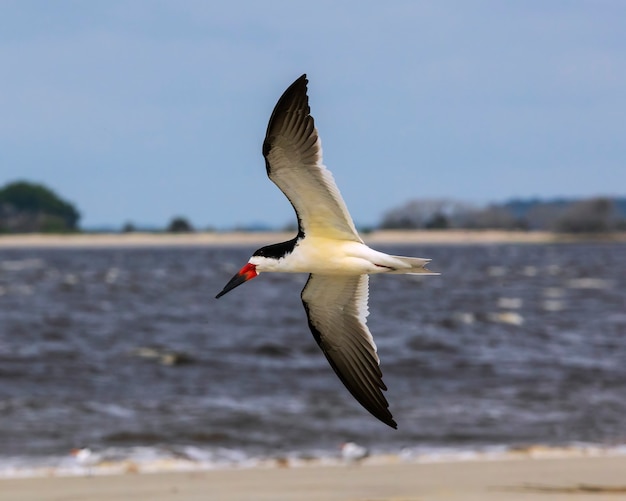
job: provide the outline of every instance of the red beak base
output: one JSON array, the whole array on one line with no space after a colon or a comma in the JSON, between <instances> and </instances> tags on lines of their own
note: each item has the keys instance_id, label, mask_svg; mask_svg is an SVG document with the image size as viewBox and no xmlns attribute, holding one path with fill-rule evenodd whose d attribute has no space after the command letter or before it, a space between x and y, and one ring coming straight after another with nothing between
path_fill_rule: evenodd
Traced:
<instances>
[{"instance_id":1,"label":"red beak base","mask_svg":"<svg viewBox=\"0 0 626 501\"><path fill-rule=\"evenodd\" d=\"M216 299L222 296L233 289L251 279L255 278L258 274L256 271L256 266L250 263L247 263L226 285L220 293L216 297Z\"/></svg>"}]
</instances>

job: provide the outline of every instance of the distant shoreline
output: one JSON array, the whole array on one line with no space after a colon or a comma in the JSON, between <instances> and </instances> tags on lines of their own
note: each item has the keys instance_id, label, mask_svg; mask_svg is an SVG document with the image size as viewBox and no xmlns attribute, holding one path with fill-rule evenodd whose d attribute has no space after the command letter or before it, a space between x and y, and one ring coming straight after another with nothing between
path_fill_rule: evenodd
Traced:
<instances>
[{"instance_id":1,"label":"distant shoreline","mask_svg":"<svg viewBox=\"0 0 626 501\"><path fill-rule=\"evenodd\" d=\"M166 233L134 233L91 233L69 234L14 234L0 235L0 249L19 248L92 248L121 247L151 247L228 246L251 246L268 244L293 238L293 232L203 232L178 234ZM626 232L596 235L584 234L560 234L542 231L532 232L489 230L386 230L362 234L363 239L370 245L393 244L432 245L439 244L490 244L513 243L534 244L596 242L613 242L626 243Z\"/></svg>"}]
</instances>

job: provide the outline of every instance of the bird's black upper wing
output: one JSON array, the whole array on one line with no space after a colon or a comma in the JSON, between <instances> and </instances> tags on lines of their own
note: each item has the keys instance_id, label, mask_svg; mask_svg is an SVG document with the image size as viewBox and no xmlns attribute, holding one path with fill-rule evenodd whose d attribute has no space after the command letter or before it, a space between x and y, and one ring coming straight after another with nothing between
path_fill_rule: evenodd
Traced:
<instances>
[{"instance_id":1,"label":"bird's black upper wing","mask_svg":"<svg viewBox=\"0 0 626 501\"><path fill-rule=\"evenodd\" d=\"M302 301L307 314L310 328L317 342L334 370L351 394L373 415L391 427L398 428L388 408L389 405L382 391L387 389L383 382L374 340L366 324L366 318L368 314L368 275L331 275L311 274L302 292Z\"/></svg>"},{"instance_id":2,"label":"bird's black upper wing","mask_svg":"<svg viewBox=\"0 0 626 501\"><path fill-rule=\"evenodd\" d=\"M269 122L263 147L268 177L277 185L290 201L298 216L300 234L348 240L361 241L344 201L329 170L323 165L321 144L308 103L306 75L302 75L282 95L274 109Z\"/></svg>"}]
</instances>

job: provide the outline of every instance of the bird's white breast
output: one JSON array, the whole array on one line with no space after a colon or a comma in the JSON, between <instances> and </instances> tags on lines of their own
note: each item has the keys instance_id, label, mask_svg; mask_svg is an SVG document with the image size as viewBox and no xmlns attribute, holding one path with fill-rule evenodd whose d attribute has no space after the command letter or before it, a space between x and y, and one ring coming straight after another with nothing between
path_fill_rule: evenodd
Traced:
<instances>
[{"instance_id":1,"label":"bird's white breast","mask_svg":"<svg viewBox=\"0 0 626 501\"><path fill-rule=\"evenodd\" d=\"M257 266L257 272L283 272L355 275L385 272L389 270L379 266L388 260L389 256L371 249L364 244L354 241L307 237L297 243L292 252L278 259L257 256L253 256L249 262Z\"/></svg>"}]
</instances>

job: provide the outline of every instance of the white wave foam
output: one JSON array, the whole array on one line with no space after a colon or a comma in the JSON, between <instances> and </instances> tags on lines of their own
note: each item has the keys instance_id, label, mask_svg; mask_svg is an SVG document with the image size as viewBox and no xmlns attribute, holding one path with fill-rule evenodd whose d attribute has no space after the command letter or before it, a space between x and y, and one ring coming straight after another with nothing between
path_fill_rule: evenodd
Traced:
<instances>
[{"instance_id":1,"label":"white wave foam","mask_svg":"<svg viewBox=\"0 0 626 501\"><path fill-rule=\"evenodd\" d=\"M0 457L0 478L27 478L31 477L113 475L136 473L155 473L199 471L221 469L256 468L324 466L340 466L345 464L338 452L320 451L310 454L292 452L273 457L262 456L252 457L239 450L220 448L211 449L193 446L183 446L167 449L154 447L112 448L97 452L98 462L85 466L70 456L56 457ZM503 461L527 458L537 459L616 456L626 455L626 444L608 445L575 443L561 446L552 446L537 444L516 447L500 446L488 446L476 449L440 448L419 446L407 447L394 451L372 451L371 455L362 460L362 464L427 463L478 461Z\"/></svg>"}]
</instances>

